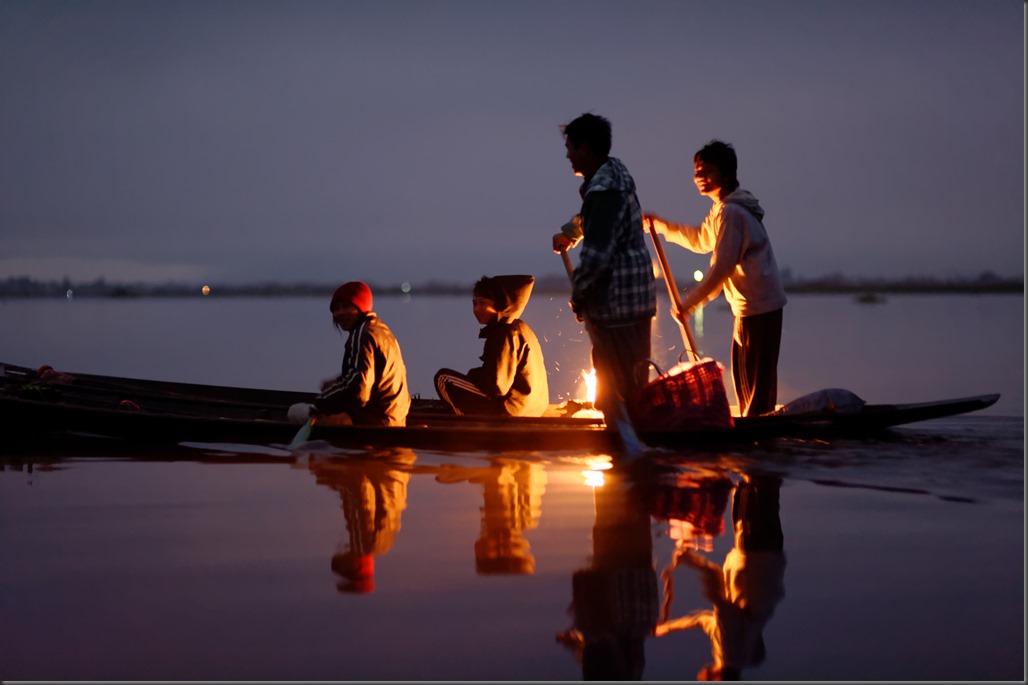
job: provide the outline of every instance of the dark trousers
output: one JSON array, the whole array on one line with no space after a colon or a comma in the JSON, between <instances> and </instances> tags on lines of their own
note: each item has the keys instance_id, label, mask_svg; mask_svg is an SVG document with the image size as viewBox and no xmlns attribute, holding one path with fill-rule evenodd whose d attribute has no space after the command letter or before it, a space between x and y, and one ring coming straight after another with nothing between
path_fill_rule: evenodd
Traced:
<instances>
[{"instance_id":1,"label":"dark trousers","mask_svg":"<svg viewBox=\"0 0 1028 685\"><path fill-rule=\"evenodd\" d=\"M733 498L732 515L739 548L747 552L758 552L765 551L782 552L784 547L784 538L780 516L779 505L781 479L773 476L753 476L745 480L738 485Z\"/></svg>"},{"instance_id":2,"label":"dark trousers","mask_svg":"<svg viewBox=\"0 0 1028 685\"><path fill-rule=\"evenodd\" d=\"M449 369L441 369L435 374L434 383L439 397L449 404L458 415L501 415L506 413L502 398L487 396L470 381L465 374Z\"/></svg>"},{"instance_id":3,"label":"dark trousers","mask_svg":"<svg viewBox=\"0 0 1028 685\"><path fill-rule=\"evenodd\" d=\"M597 376L596 407L603 412L608 425L613 425L613 419L624 405L645 382L648 375L648 368L643 362L650 357L651 335L651 316L618 325L603 325L587 320L586 325L592 344L592 362Z\"/></svg>"},{"instance_id":4,"label":"dark trousers","mask_svg":"<svg viewBox=\"0 0 1028 685\"><path fill-rule=\"evenodd\" d=\"M755 416L774 411L777 400L777 371L783 319L783 309L763 314L736 318L734 325L731 364L735 391L738 399L740 416Z\"/></svg>"}]
</instances>

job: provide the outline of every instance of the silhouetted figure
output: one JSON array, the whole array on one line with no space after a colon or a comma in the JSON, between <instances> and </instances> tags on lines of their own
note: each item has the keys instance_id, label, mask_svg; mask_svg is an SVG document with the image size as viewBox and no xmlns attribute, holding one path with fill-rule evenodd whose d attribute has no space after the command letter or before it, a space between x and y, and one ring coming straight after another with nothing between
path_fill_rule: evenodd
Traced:
<instances>
[{"instance_id":1,"label":"silhouetted figure","mask_svg":"<svg viewBox=\"0 0 1028 685\"><path fill-rule=\"evenodd\" d=\"M594 490L596 520L593 530L593 554L591 567L574 572L572 579L572 628L557 635L558 641L572 648L582 667L583 678L587 680L641 680L645 665L644 642L653 632L658 616L657 586L649 514L637 494L619 474L605 472L605 483Z\"/></svg>"},{"instance_id":2,"label":"silhouetted figure","mask_svg":"<svg viewBox=\"0 0 1028 685\"><path fill-rule=\"evenodd\" d=\"M578 216L552 237L552 248L557 253L581 242L579 262L573 273L571 305L579 320L583 320L592 345L592 360L597 379L595 407L603 412L608 429L617 431L630 455L637 455L644 447L636 435L625 405L646 380L639 366L651 355L651 323L656 313L656 286L634 179L622 161L611 156L612 128L608 119L587 112L562 127L568 159L574 172L584 178L579 191L582 203Z\"/></svg>"}]
</instances>

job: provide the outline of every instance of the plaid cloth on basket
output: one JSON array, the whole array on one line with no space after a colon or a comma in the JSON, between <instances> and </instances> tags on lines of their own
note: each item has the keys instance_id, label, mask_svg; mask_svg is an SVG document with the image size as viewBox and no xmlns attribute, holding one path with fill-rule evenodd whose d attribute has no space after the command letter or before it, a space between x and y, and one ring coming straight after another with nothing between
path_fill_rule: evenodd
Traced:
<instances>
[{"instance_id":1,"label":"plaid cloth on basket","mask_svg":"<svg viewBox=\"0 0 1028 685\"><path fill-rule=\"evenodd\" d=\"M693 362L682 362L663 373L654 361L647 360L658 372L659 376L642 387L627 405L636 429L646 431L684 431L715 428L728 428L734 425L723 380L724 366L713 358L706 358Z\"/></svg>"}]
</instances>

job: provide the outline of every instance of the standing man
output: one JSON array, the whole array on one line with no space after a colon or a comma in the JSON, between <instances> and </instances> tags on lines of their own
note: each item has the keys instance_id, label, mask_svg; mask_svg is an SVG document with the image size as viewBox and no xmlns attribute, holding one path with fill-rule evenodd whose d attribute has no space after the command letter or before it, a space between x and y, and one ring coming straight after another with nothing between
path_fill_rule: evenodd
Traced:
<instances>
[{"instance_id":1,"label":"standing man","mask_svg":"<svg viewBox=\"0 0 1028 685\"><path fill-rule=\"evenodd\" d=\"M647 212L646 217L669 240L698 253L712 253L708 270L699 284L685 294L682 304L684 310L674 313L683 322L698 307L715 298L723 291L735 317L731 358L732 375L741 417L757 416L775 410L777 399L777 371L784 307L786 299L772 247L762 221L765 212L751 193L741 188L737 176L737 157L731 144L713 140L694 155L694 181L701 195L708 197L715 203L700 226L671 223Z\"/></svg>"},{"instance_id":2,"label":"standing man","mask_svg":"<svg viewBox=\"0 0 1028 685\"><path fill-rule=\"evenodd\" d=\"M557 253L582 241L579 265L574 271L571 303L573 310L584 322L592 343L592 361L597 374L597 407L602 411L608 428L617 427L628 448L634 450L641 447L637 440L628 418L625 402L648 378L648 367L641 363L650 356L651 322L656 312L656 291L653 271L642 225L642 214L634 182L623 162L609 155L612 137L610 121L595 114L584 114L562 127L568 159L574 172L584 179L579 191L582 201L580 215L553 237L553 249Z\"/></svg>"}]
</instances>

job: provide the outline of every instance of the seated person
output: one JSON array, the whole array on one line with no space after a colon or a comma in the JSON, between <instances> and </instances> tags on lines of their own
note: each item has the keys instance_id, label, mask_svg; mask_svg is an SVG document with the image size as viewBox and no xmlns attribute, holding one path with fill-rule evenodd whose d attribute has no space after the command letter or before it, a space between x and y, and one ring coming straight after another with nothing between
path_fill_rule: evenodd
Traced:
<instances>
[{"instance_id":1,"label":"seated person","mask_svg":"<svg viewBox=\"0 0 1028 685\"><path fill-rule=\"evenodd\" d=\"M313 416L322 425L341 425L404 426L411 402L406 377L406 371L399 344L389 328L378 317L372 309L373 297L370 289L364 282L349 282L340 286L333 294L330 305L334 325L339 329L348 331L340 375L323 381L321 391L312 404L298 403L289 409L289 418L295 423L304 423Z\"/></svg>"},{"instance_id":2,"label":"seated person","mask_svg":"<svg viewBox=\"0 0 1028 685\"><path fill-rule=\"evenodd\" d=\"M482 326L479 337L485 339L481 365L464 374L445 368L435 374L435 386L440 398L447 402L457 414L528 416L542 416L549 404L547 376L540 344L530 326L518 318L527 304L534 284L534 278L529 275L506 275L480 278L473 288L473 313Z\"/></svg>"}]
</instances>

